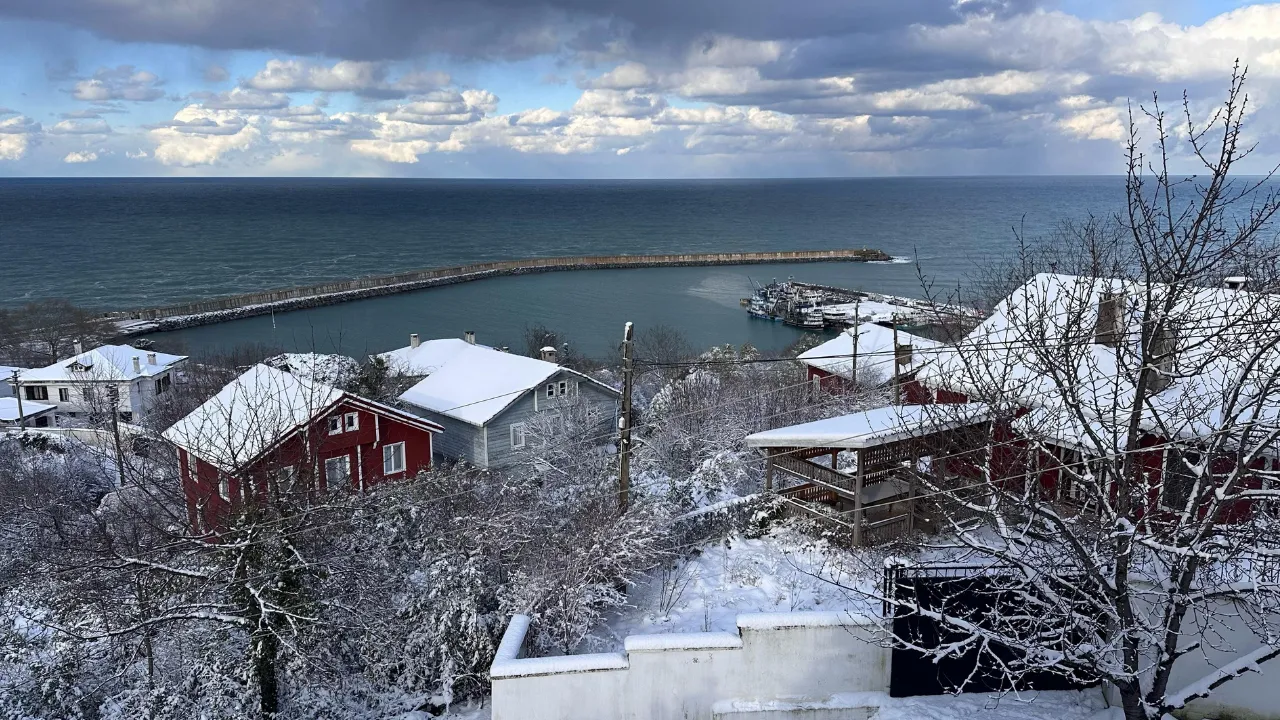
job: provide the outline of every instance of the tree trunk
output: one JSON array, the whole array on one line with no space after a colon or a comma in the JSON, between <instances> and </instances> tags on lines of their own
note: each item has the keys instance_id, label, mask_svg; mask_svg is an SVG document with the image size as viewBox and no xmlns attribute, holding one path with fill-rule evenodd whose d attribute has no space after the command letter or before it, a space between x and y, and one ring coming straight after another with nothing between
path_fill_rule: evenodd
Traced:
<instances>
[{"instance_id":1,"label":"tree trunk","mask_svg":"<svg viewBox=\"0 0 1280 720\"><path fill-rule=\"evenodd\" d=\"M263 720L270 720L275 717L279 709L278 685L276 664L277 654L277 639L269 632L255 635L253 642L253 665L255 680L258 685L260 700L260 715Z\"/></svg>"},{"instance_id":2,"label":"tree trunk","mask_svg":"<svg viewBox=\"0 0 1280 720\"><path fill-rule=\"evenodd\" d=\"M1136 680L1131 680L1123 683L1116 683L1121 697L1121 704L1123 709L1125 720L1149 720L1146 707L1142 701L1141 684Z\"/></svg>"}]
</instances>

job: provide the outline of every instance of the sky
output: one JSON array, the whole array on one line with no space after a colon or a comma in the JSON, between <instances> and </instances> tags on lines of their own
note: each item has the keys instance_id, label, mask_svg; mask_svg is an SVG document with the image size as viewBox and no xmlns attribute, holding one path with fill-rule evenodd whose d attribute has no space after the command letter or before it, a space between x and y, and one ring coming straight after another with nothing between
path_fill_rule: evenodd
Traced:
<instances>
[{"instance_id":1,"label":"sky","mask_svg":"<svg viewBox=\"0 0 1280 720\"><path fill-rule=\"evenodd\" d=\"M1246 140L1259 146L1243 169L1264 173L1280 156L1280 5L1221 0L0 0L0 176L327 176L538 178L662 178L1121 173L1130 106L1140 114L1155 92L1175 112L1187 91L1193 121L1203 122L1221 102L1236 58L1248 66L1251 117ZM1174 152L1175 168L1194 172L1194 157L1181 145ZM1139 123L1148 144L1152 129Z\"/></svg>"}]
</instances>

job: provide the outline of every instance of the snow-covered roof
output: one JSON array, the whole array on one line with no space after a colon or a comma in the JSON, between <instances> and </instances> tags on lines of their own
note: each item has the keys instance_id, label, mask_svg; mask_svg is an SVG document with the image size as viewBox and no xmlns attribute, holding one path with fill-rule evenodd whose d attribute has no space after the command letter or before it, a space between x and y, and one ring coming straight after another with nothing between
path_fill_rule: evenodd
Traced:
<instances>
[{"instance_id":1,"label":"snow-covered roof","mask_svg":"<svg viewBox=\"0 0 1280 720\"><path fill-rule=\"evenodd\" d=\"M0 422L18 422L20 418L18 399L13 397L0 397ZM42 404L24 400L21 404L22 416L30 418L56 409L55 406Z\"/></svg>"},{"instance_id":2,"label":"snow-covered roof","mask_svg":"<svg viewBox=\"0 0 1280 720\"><path fill-rule=\"evenodd\" d=\"M463 347L437 370L401 395L400 400L414 406L448 416L477 426L484 425L523 395L562 370L577 375L585 382L596 382L585 376L553 363L465 343Z\"/></svg>"},{"instance_id":3,"label":"snow-covered roof","mask_svg":"<svg viewBox=\"0 0 1280 720\"><path fill-rule=\"evenodd\" d=\"M1249 418L1234 418L1259 423L1280 423L1280 397L1265 397L1267 378L1280 369L1280 350L1267 345L1280 331L1280 296L1225 288L1193 288L1056 274L1038 274L997 305L992 314L957 344L941 348L917 376L929 386L946 388L980 400L997 399L1003 403L1083 416L1108 428L1124 426L1135 396L1136 364L1144 307L1160 307L1167 298L1172 304L1173 344L1177 361L1170 373L1171 385L1150 398L1142 409L1142 426L1163 436L1187 439L1209 435L1223 426L1224 402L1239 377L1247 377L1242 396ZM1125 297L1118 305L1115 347L1097 342L1099 303L1106 298ZM1084 440L1080 423L1060 422L1064 434ZM1258 400L1256 408L1249 408L1249 400Z\"/></svg>"},{"instance_id":4,"label":"snow-covered roof","mask_svg":"<svg viewBox=\"0 0 1280 720\"><path fill-rule=\"evenodd\" d=\"M486 346L471 344L464 340L455 338L444 338L421 342L418 347L408 346L377 355L393 369L403 374L413 376L427 376L443 368L446 363L469 348L476 347L491 349Z\"/></svg>"},{"instance_id":5,"label":"snow-covered roof","mask_svg":"<svg viewBox=\"0 0 1280 720\"><path fill-rule=\"evenodd\" d=\"M144 350L125 345L104 345L59 361L49 366L23 371L19 378L24 382L45 382L130 381L163 373L174 365L186 360L186 356L174 355ZM148 362L148 356L155 356L155 364ZM138 361L138 368L133 367L135 357Z\"/></svg>"},{"instance_id":6,"label":"snow-covered roof","mask_svg":"<svg viewBox=\"0 0 1280 720\"><path fill-rule=\"evenodd\" d=\"M235 469L255 460L279 440L312 420L344 397L343 392L329 386L308 381L259 363L224 387L219 393L162 433L164 438L220 468Z\"/></svg>"},{"instance_id":7,"label":"snow-covered roof","mask_svg":"<svg viewBox=\"0 0 1280 720\"><path fill-rule=\"evenodd\" d=\"M843 331L838 336L799 355L797 359L809 366L846 378L852 378L855 334L857 338L857 363L859 372L870 371L887 379L892 375L894 351L894 330L874 323L863 323ZM912 362L908 365L900 366L903 372L913 371L929 360L932 349L939 347L941 343L925 338L909 334L899 330L897 334L899 344L912 346Z\"/></svg>"},{"instance_id":8,"label":"snow-covered roof","mask_svg":"<svg viewBox=\"0 0 1280 720\"><path fill-rule=\"evenodd\" d=\"M916 405L890 406L756 433L745 438L749 447L819 447L853 449L872 447L913 437L922 437L937 432L980 423L990 418L990 409L984 403L948 405Z\"/></svg>"},{"instance_id":9,"label":"snow-covered roof","mask_svg":"<svg viewBox=\"0 0 1280 720\"><path fill-rule=\"evenodd\" d=\"M285 353L264 359L264 364L290 373L297 377L332 385L347 385L358 376L360 369L359 363L346 355L314 353Z\"/></svg>"}]
</instances>

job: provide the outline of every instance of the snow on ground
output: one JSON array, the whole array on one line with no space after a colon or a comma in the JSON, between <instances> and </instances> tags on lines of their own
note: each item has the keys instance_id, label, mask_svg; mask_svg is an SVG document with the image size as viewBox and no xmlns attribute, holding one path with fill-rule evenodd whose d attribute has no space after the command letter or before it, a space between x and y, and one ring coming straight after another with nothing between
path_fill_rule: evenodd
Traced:
<instances>
[{"instance_id":1,"label":"snow on ground","mask_svg":"<svg viewBox=\"0 0 1280 720\"><path fill-rule=\"evenodd\" d=\"M875 602L835 585L872 590L880 581L884 557L875 550L865 550L859 555L832 550L826 542L815 540L790 527L782 525L760 539L735 536L700 548L695 555L678 561L673 568L656 571L629 592L630 606L617 614L581 648L581 652L621 650L625 636L632 634L695 632L737 632L736 618L739 613L809 611L846 611L858 614L877 611Z\"/></svg>"},{"instance_id":2,"label":"snow on ground","mask_svg":"<svg viewBox=\"0 0 1280 720\"><path fill-rule=\"evenodd\" d=\"M1010 694L999 696L980 693L902 698L888 698L882 703L879 713L873 716L877 720L963 720L969 718L980 718L986 720L1110 720L1121 717L1117 708L1107 709L1099 689L1080 691L1051 691Z\"/></svg>"}]
</instances>

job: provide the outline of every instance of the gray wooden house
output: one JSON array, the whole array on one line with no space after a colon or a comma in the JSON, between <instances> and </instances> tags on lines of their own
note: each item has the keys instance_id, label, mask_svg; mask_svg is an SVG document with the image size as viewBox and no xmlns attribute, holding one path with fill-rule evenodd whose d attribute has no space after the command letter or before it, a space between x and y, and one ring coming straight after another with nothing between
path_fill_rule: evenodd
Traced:
<instances>
[{"instance_id":1,"label":"gray wooden house","mask_svg":"<svg viewBox=\"0 0 1280 720\"><path fill-rule=\"evenodd\" d=\"M399 397L408 410L443 426L445 431L435 438L435 451L442 456L465 461L479 468L500 468L512 464L526 445L531 424L548 427L546 421L569 409L569 404L586 403L593 406L591 416L600 420L595 432L605 438L616 423L620 400L618 391L583 374L548 361L530 358L479 345L468 343L437 364L429 375ZM543 356L553 358L553 351Z\"/></svg>"}]
</instances>

